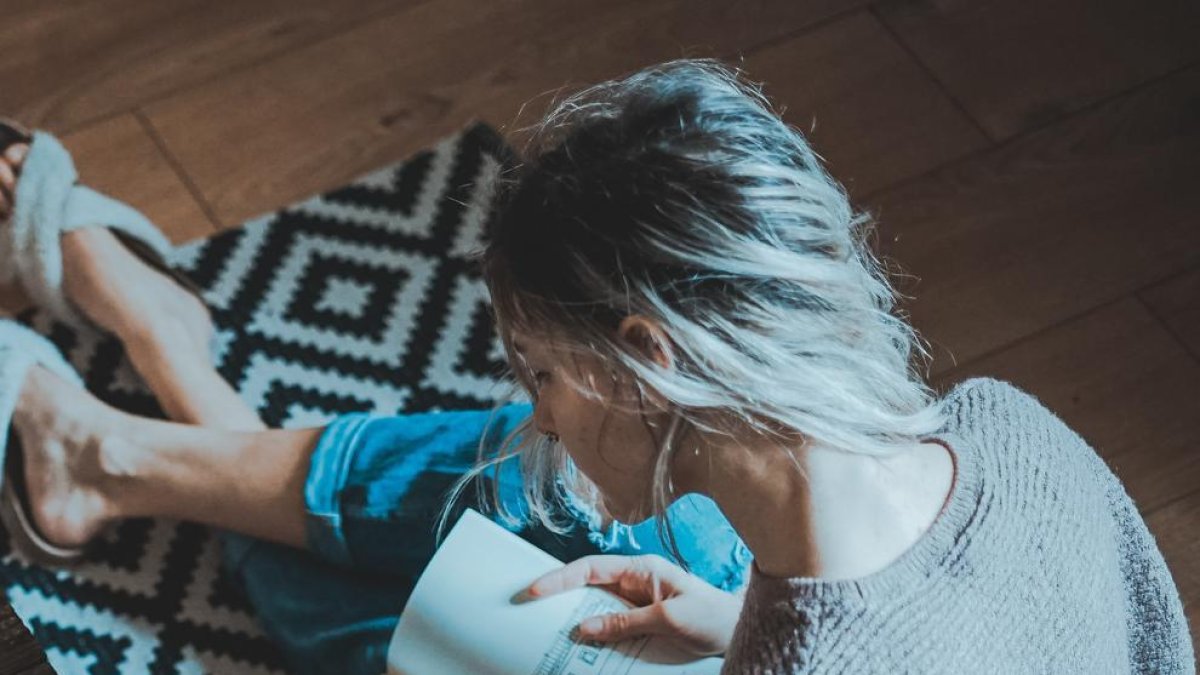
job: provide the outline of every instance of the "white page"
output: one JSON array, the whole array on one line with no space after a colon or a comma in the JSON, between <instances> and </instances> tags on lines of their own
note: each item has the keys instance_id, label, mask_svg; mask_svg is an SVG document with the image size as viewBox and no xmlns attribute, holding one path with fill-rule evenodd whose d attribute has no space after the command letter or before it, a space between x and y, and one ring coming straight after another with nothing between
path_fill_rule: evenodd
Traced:
<instances>
[{"instance_id":1,"label":"white page","mask_svg":"<svg viewBox=\"0 0 1200 675\"><path fill-rule=\"evenodd\" d=\"M539 576L561 566L561 562L473 510L468 510L447 536L416 585L393 636L388 655L388 675L421 675L465 672L492 675L707 675L718 673L723 661L718 658L694 660L663 638L641 638L612 645L575 642L568 634L585 617L623 609L627 606L616 596L597 588L576 589L538 600L515 603L514 598Z\"/></svg>"}]
</instances>

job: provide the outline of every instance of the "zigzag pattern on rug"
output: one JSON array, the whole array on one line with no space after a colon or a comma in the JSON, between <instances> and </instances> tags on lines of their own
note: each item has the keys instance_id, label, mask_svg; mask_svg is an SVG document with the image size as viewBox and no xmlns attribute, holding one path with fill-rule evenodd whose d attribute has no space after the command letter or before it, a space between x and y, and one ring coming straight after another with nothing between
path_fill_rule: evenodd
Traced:
<instances>
[{"instance_id":1,"label":"zigzag pattern on rug","mask_svg":"<svg viewBox=\"0 0 1200 675\"><path fill-rule=\"evenodd\" d=\"M513 155L497 132L481 122L401 162L366 175L346 186L245 223L242 227L177 248L171 260L203 287L218 329L217 368L272 427L310 426L354 410L385 414L491 406L502 393L503 354L488 313L487 293L467 255L481 245L495 177ZM218 672L229 675L283 673L283 659L258 627L246 601L220 568L216 538L205 528L191 523L138 520L124 523L100 542L88 562L68 574L32 565L10 550L6 533L0 532L0 578L17 613L26 620L59 673L122 674ZM55 342L100 398L130 412L160 417L162 413L133 370L117 341L92 331L74 331L35 311L20 317Z\"/></svg>"}]
</instances>

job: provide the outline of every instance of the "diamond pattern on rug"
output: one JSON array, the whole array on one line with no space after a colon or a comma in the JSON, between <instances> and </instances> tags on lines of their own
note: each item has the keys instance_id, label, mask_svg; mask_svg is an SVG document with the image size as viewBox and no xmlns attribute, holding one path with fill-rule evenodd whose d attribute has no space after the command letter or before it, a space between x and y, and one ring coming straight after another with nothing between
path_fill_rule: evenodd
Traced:
<instances>
[{"instance_id":1,"label":"diamond pattern on rug","mask_svg":"<svg viewBox=\"0 0 1200 675\"><path fill-rule=\"evenodd\" d=\"M384 414L491 406L502 394L503 353L488 312L487 292L468 257L481 244L495 177L513 157L500 135L481 122L400 163L370 173L341 188L250 221L239 228L177 248L171 260L202 286L218 327L213 354L219 371L273 428L319 425L344 412L367 411ZM0 578L16 611L29 625L60 673L118 674L175 673L269 674L285 672L280 654L259 629L251 610L232 580L222 572L216 537L203 526L159 520L126 521L100 537L93 555L76 570L57 571L30 564L10 549L7 535L0 530ZM32 311L20 317L55 342L99 397L132 413L163 416L116 341L88 329L74 330Z\"/></svg>"}]
</instances>

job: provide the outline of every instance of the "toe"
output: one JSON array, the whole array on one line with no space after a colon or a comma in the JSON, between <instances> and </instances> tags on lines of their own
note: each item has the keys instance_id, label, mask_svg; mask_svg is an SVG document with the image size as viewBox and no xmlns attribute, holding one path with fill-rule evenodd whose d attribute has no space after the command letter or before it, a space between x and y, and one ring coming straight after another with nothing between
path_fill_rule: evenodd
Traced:
<instances>
[{"instance_id":1,"label":"toe","mask_svg":"<svg viewBox=\"0 0 1200 675\"><path fill-rule=\"evenodd\" d=\"M12 194L15 188L16 177L13 168L6 162L0 162L0 185L8 194Z\"/></svg>"},{"instance_id":2,"label":"toe","mask_svg":"<svg viewBox=\"0 0 1200 675\"><path fill-rule=\"evenodd\" d=\"M19 169L28 153L29 145L24 143L12 144L5 152L4 157L8 162Z\"/></svg>"}]
</instances>

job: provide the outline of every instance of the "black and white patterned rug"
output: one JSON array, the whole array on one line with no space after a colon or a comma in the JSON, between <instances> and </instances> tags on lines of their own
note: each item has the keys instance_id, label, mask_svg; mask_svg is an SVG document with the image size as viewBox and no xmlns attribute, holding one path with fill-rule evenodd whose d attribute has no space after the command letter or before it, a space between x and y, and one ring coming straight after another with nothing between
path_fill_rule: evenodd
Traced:
<instances>
[{"instance_id":1,"label":"black and white patterned rug","mask_svg":"<svg viewBox=\"0 0 1200 675\"><path fill-rule=\"evenodd\" d=\"M317 425L347 411L400 412L487 407L502 395L503 354L488 313L486 289L466 256L481 245L495 176L513 157L500 135L479 123L400 163L366 175L346 186L245 223L242 227L178 248L173 260L204 288L218 328L217 367L272 427ZM12 605L42 643L59 674L283 673L282 657L262 634L246 601L220 570L216 538L196 524L143 520L125 522L104 540L88 563L70 572L32 566L10 550L6 533L0 530L0 576ZM88 331L75 332L33 311L21 317L56 342L99 397L123 409L154 416L162 415L115 340Z\"/></svg>"}]
</instances>

